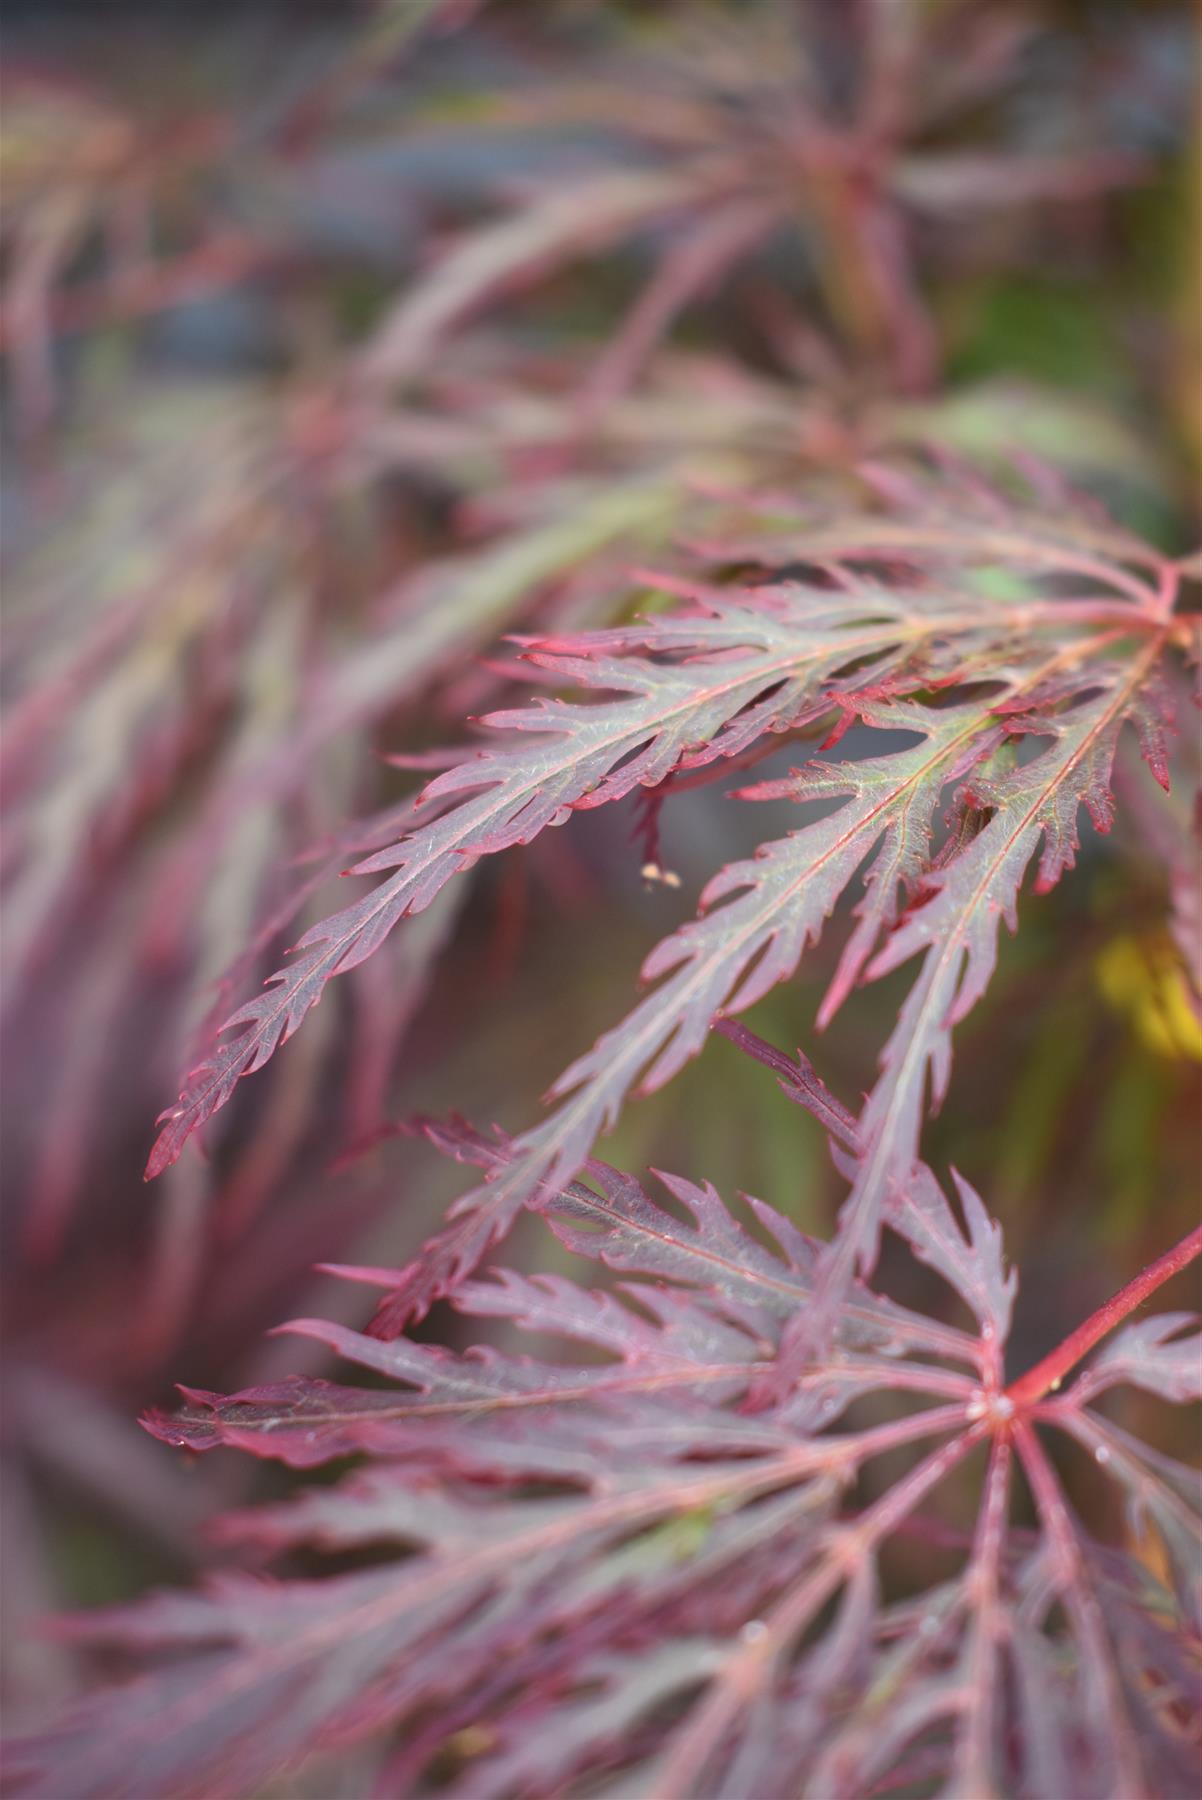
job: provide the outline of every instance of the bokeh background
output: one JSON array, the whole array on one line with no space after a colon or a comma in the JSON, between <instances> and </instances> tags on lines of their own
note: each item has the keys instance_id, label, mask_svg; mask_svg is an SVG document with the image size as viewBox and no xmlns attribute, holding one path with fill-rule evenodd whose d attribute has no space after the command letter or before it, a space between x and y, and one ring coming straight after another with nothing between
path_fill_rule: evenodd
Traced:
<instances>
[{"instance_id":1,"label":"bokeh background","mask_svg":"<svg viewBox=\"0 0 1202 1800\"><path fill-rule=\"evenodd\" d=\"M3 1652L9 1717L38 1716L88 1675L34 1620L186 1577L209 1557L205 1520L288 1479L223 1452L189 1468L135 1423L179 1381L224 1391L303 1367L318 1349L263 1334L301 1312L362 1321L371 1302L312 1265L403 1260L436 1225L462 1174L389 1125L423 1110L524 1127L550 1079L627 1007L645 951L692 910L707 874L766 835L765 815L704 789L664 814L662 856L680 887L646 883L636 807L608 809L480 866L347 978L178 1166L149 1188L140 1177L154 1124L198 1042L309 924L348 898L336 875L472 718L518 694L506 633L614 623L647 598L628 574L704 537L713 493L788 485L845 504L860 461L914 449L992 480L1036 458L1165 549L1183 552L1197 534L1202 441L1202 310L1194 8L1155 0L698 3L37 4L8 0L3 63L4 630L3 635ZM1023 1274L1014 1356L1028 1362L1192 1223L1198 1188L1197 841L1188 716L1173 800L1120 770L1121 824L1050 897L1027 898L990 995L959 1031L951 1101L926 1140L935 1167L957 1164L988 1196ZM828 1229L840 1192L818 1134L757 1069L717 1042L662 1094L631 1106L604 1154L759 1194L817 1233ZM817 1046L811 1023L840 942L838 930L750 1021L780 1045L803 1044L850 1104L866 1089L905 975L859 993ZM549 1239L520 1231L506 1254L546 1263ZM458 1343L464 1322L436 1309L422 1334Z\"/></svg>"}]
</instances>

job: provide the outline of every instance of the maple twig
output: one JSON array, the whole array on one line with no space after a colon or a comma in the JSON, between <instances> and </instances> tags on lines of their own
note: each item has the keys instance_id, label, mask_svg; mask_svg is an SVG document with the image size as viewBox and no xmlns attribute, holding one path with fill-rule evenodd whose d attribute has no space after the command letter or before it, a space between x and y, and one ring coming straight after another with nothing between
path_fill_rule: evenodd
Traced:
<instances>
[{"instance_id":1,"label":"maple twig","mask_svg":"<svg viewBox=\"0 0 1202 1800\"><path fill-rule=\"evenodd\" d=\"M1051 1352L1010 1386L1006 1396L1016 1408L1029 1406L1057 1387L1084 1355L1158 1288L1202 1254L1202 1229L1202 1224L1147 1267L1072 1332Z\"/></svg>"}]
</instances>

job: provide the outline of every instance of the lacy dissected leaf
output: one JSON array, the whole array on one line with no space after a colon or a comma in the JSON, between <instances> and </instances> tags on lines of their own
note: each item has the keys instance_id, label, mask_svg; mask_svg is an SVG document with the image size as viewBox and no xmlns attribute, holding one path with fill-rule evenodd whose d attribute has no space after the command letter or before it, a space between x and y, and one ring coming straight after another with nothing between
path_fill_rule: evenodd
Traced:
<instances>
[{"instance_id":1,"label":"lacy dissected leaf","mask_svg":"<svg viewBox=\"0 0 1202 1800\"><path fill-rule=\"evenodd\" d=\"M666 1288L631 1287L629 1292L657 1316L654 1330L605 1295L590 1295L553 1276L522 1279L506 1271L493 1282L464 1282L453 1302L469 1314L519 1317L528 1329L566 1332L637 1364L637 1382L654 1375L653 1387L733 1379L713 1366L715 1346L727 1344L736 1383L745 1386L767 1367L784 1324L808 1301L819 1247L766 1204L749 1198L748 1207L779 1248L771 1250L737 1220L712 1187L664 1174L659 1179L678 1210L659 1205L636 1179L598 1161L588 1162L585 1181L547 1192L540 1205L549 1225L567 1248L613 1269L689 1286L688 1300ZM321 1321L301 1320L284 1329L325 1343L342 1356L420 1391L405 1398L301 1377L227 1399L187 1389L189 1404L180 1414L150 1414L148 1427L166 1440L200 1451L224 1442L303 1467L358 1448L396 1454L411 1441L407 1421L468 1407L478 1422L491 1412L511 1431L517 1410L546 1403L548 1373L534 1365L524 1371L492 1351L467 1360L405 1338L387 1342ZM854 1399L866 1370L903 1355L920 1355L976 1367L979 1347L971 1336L857 1285L839 1320L839 1362L809 1373L798 1389L827 1421ZM431 1139L445 1152L485 1168L501 1167L515 1152L504 1136L485 1137L460 1123L427 1126ZM627 1372L592 1370L572 1373L568 1385L582 1396L629 1391ZM391 1287L396 1271L345 1268L338 1273ZM899 1366L889 1377L904 1385L909 1377Z\"/></svg>"},{"instance_id":2,"label":"lacy dissected leaf","mask_svg":"<svg viewBox=\"0 0 1202 1800\"><path fill-rule=\"evenodd\" d=\"M988 821L944 867L931 870L925 881L930 896L911 910L866 970L873 979L922 954L922 965L882 1054L882 1073L867 1101L859 1124L861 1154L820 1283L831 1299L820 1298L786 1343L779 1376L781 1391L826 1329L851 1268L870 1269L875 1263L879 1230L891 1194L905 1190L916 1162L922 1121L928 1104L938 1107L946 1093L950 1070L952 1029L981 998L995 969L1000 923L1015 929L1018 892L1029 864L1039 852L1036 892L1048 891L1076 859L1079 809L1084 805L1098 831L1108 830L1113 816L1110 775L1120 730L1130 718L1140 731L1145 756L1157 777L1167 782L1164 741L1168 720L1153 678L1161 648L1155 641L1124 661L1096 664L1079 680L1098 691L1068 707L1058 683L1049 702L1035 701L1015 714L1010 703L998 709L1023 731L1050 740L1030 762L1016 761L1011 746L971 772L958 797Z\"/></svg>"},{"instance_id":3,"label":"lacy dissected leaf","mask_svg":"<svg viewBox=\"0 0 1202 1800\"><path fill-rule=\"evenodd\" d=\"M399 1286L378 1324L383 1331L420 1312L473 1265L542 1181L553 1186L573 1175L599 1133L613 1124L629 1091L654 1092L702 1047L716 1012L744 1010L794 971L806 944L816 938L840 895L875 850L859 921L847 945L826 1005L832 1009L858 976L882 929L896 918L907 882L918 878L943 783L999 734L991 715L980 705L928 713L904 703L874 706L862 700L857 708L873 722L922 735L916 748L856 763L812 765L783 781L746 790L754 798L844 799L838 812L761 848L754 858L729 865L709 883L701 898L701 915L658 946L643 964L643 978L659 983L629 1016L563 1073L551 1093L568 1096L547 1122L524 1135L508 1168L454 1209L454 1221L424 1252Z\"/></svg>"},{"instance_id":4,"label":"lacy dissected leaf","mask_svg":"<svg viewBox=\"0 0 1202 1800\"><path fill-rule=\"evenodd\" d=\"M451 1225L426 1248L380 1316L378 1328L386 1332L421 1312L475 1263L544 1180L554 1184L571 1176L599 1132L612 1126L629 1091L653 1092L701 1048L714 1014L743 1010L792 973L839 898L870 856L857 918L818 1019L825 1022L862 974L879 942L919 884L934 892L888 942L867 973L883 973L923 944L935 943L885 1052L885 1072L870 1098L862 1122L861 1169L846 1207L844 1233L828 1255L832 1293L838 1294L854 1261L870 1269L887 1195L902 1188L915 1159L929 1067L937 1103L948 1078L951 1026L982 993L994 966L998 925L1012 910L1024 871L1043 838L1040 885L1049 885L1075 851L1077 807L1083 798L1107 822L1109 760L1125 713L1143 705L1142 669L1107 672L1120 697L1107 690L1046 729L1069 740L1029 766L989 780L977 770L1004 735L1004 710L996 696L932 710L906 701L837 698L870 725L925 734L917 746L853 763L817 764L743 792L752 799L846 799L841 809L719 872L702 894L702 915L654 949L642 975L660 985L556 1081L551 1094L568 1096L546 1122L524 1134L510 1169L457 1204ZM967 774L958 802L994 816L942 871L929 866L936 810L945 788ZM826 1328L817 1310L806 1317L808 1334ZM1148 743L1158 757L1153 717Z\"/></svg>"},{"instance_id":5,"label":"lacy dissected leaf","mask_svg":"<svg viewBox=\"0 0 1202 1800\"><path fill-rule=\"evenodd\" d=\"M1145 1564L1087 1536L1069 1508L1031 1419L1108 1448L1097 1461L1153 1515L1186 1530L1185 1489L1088 1407L1088 1376L1042 1411L1017 1416L1000 1384L1000 1343L951 1331L858 1287L829 1354L773 1412L748 1412L746 1402L808 1290L817 1247L753 1202L776 1247L749 1234L711 1189L663 1176L672 1211L619 1172L590 1164L590 1180L543 1199L544 1216L574 1253L644 1277L594 1292L565 1277L498 1272L459 1287L460 1312L504 1324L506 1346L453 1351L305 1320L293 1326L373 1376L371 1388L301 1377L227 1398L192 1392L182 1413L149 1421L157 1436L201 1450L228 1444L301 1467L357 1453L361 1466L336 1484L225 1518L220 1539L282 1570L218 1574L194 1594L164 1594L64 1624L77 1642L118 1647L145 1670L9 1750L14 1791L34 1797L245 1792L295 1778L326 1745L372 1745L379 1794L562 1795L596 1790L678 1796L890 1793L917 1776L964 1800L1011 1790L1042 1800L1188 1794L1189 1720L1198 1713L1196 1643L1183 1627L1185 1568L1177 1551L1150 1610ZM883 1556L897 1533L934 1533L944 1573L914 1597L895 1598ZM964 1200L968 1234L943 1272L966 1294L1000 1250L977 1201ZM989 1444L978 1522L967 1537L942 1524L943 1495ZM434 1128L448 1150L480 1163L507 1157L508 1145L456 1127ZM773 1053L783 1075L849 1134L848 1120L806 1067ZM287 1560L301 1549L375 1564L293 1580ZM1016 1449L1039 1506L1036 1532L1010 1522ZM895 1404L868 1422L847 1407L869 1395ZM535 1332L539 1355L515 1346Z\"/></svg>"},{"instance_id":6,"label":"lacy dissected leaf","mask_svg":"<svg viewBox=\"0 0 1202 1800\"><path fill-rule=\"evenodd\" d=\"M305 935L289 965L227 1022L227 1041L191 1074L178 1106L169 1113L148 1167L154 1174L176 1158L188 1136L228 1099L239 1077L262 1066L321 996L326 980L363 962L404 915L425 908L450 878L483 855L528 842L546 827L563 823L573 809L592 808L663 781L672 771L735 756L768 732L790 729L814 713L828 682L852 659L878 658L938 627L910 619L903 603L882 589L850 609L813 592L747 597L714 594L686 620L650 620L635 633L585 635L574 654L545 650L533 655L563 680L623 696L591 705L540 699L525 708L492 714L484 722L507 734L505 740L435 777L421 797L425 826L354 866L356 875L396 871L385 883ZM643 655L610 655L615 635L624 649L636 639Z\"/></svg>"},{"instance_id":7,"label":"lacy dissected leaf","mask_svg":"<svg viewBox=\"0 0 1202 1800\"><path fill-rule=\"evenodd\" d=\"M1155 772L1163 778L1167 708L1157 689L1157 668L1175 628L1147 575L1156 554L1102 524L1038 512L1012 522L998 501L982 510L980 542L920 485L900 483L889 499L915 509L907 526L872 519L814 531L812 576L735 589L656 579L684 599L677 611L606 631L532 641L526 652L541 677L619 698L547 701L490 716L504 739L442 772L422 794L412 832L355 867L363 875L394 871L382 885L305 935L292 962L236 1014L165 1120L149 1170L171 1163L187 1138L295 1030L332 975L361 964L406 913L422 910L460 868L637 789L659 792L755 752L771 734L830 724L826 759L740 791L742 799L837 807L718 872L702 892L700 915L651 951L642 972L652 991L553 1084L554 1111L517 1140L517 1153L458 1205L383 1306L375 1329L394 1333L467 1276L541 1185L569 1182L631 1093L656 1090L701 1048L714 1015L743 1010L792 973L853 881L863 879L854 922L818 1020L825 1024L852 988L926 951L860 1125L860 1169L821 1283L824 1294L787 1342L783 1382L825 1330L852 1271L872 1268L884 1206L915 1160L922 1113L946 1091L952 1027L980 997L994 968L999 921L1013 924L1018 887L1041 845L1037 889L1047 889L1075 857L1080 806L1105 830L1111 815L1109 772L1121 726L1132 719ZM844 761L831 754L850 724L881 736L882 752ZM1074 571L1092 591L1082 598L1046 598L1043 583ZM895 566L888 581L858 565L897 552L919 560Z\"/></svg>"}]
</instances>

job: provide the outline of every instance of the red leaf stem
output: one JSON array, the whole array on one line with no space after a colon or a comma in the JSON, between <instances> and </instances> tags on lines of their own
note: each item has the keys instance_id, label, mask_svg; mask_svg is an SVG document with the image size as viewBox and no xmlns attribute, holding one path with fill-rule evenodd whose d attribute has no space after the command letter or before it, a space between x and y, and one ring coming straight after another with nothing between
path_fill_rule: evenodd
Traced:
<instances>
[{"instance_id":1,"label":"red leaf stem","mask_svg":"<svg viewBox=\"0 0 1202 1800\"><path fill-rule=\"evenodd\" d=\"M1071 1333L1050 1353L1009 1387L1006 1395L1016 1410L1030 1406L1055 1389L1088 1351L1171 1277L1186 1267L1202 1253L1202 1229L1202 1224L1146 1268Z\"/></svg>"}]
</instances>

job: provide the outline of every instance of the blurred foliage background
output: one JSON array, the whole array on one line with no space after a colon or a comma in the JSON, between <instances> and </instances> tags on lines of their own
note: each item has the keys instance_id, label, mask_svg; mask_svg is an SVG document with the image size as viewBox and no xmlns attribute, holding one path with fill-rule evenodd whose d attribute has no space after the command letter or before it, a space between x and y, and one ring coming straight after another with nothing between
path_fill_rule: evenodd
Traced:
<instances>
[{"instance_id":1,"label":"blurred foliage background","mask_svg":"<svg viewBox=\"0 0 1202 1800\"><path fill-rule=\"evenodd\" d=\"M3 1153L5 1671L13 1704L37 1711L77 1678L65 1652L29 1628L45 1610L120 1596L204 1560L203 1520L277 1474L220 1456L186 1470L134 1423L176 1380L228 1390L299 1366L305 1350L262 1334L297 1312L361 1319L363 1294L312 1273L315 1262L401 1260L436 1224L458 1175L387 1125L423 1109L522 1127L548 1081L626 1006L643 954L693 908L705 876L764 832L713 790L682 796L664 814L662 857L681 885L647 884L636 809L591 815L471 874L351 976L184 1161L150 1189L140 1179L154 1119L198 1043L304 927L344 900L336 872L382 835L427 762L516 692L506 632L610 624L647 598L628 574L706 536L716 494L785 486L847 506L862 462L912 448L992 477L1038 458L1165 548L1183 552L1197 533L1202 440L1202 309L1193 8L1150 0L801 0L764 4L337 4L21 5L9 0L4 63L2 336L5 410ZM1132 787L1104 855L1092 833L1073 879L1024 907L990 996L959 1033L951 1103L926 1140L934 1166L959 1165L989 1197L1024 1276L1014 1352L1028 1362L1190 1224L1198 1189L1197 808L1185 755L1171 803ZM840 1196L818 1136L755 1069L717 1042L665 1092L630 1109L604 1154L757 1193L818 1232ZM780 1045L804 1044L844 1100L863 1093L897 993L888 979L856 996L821 1043L811 1021L839 945L837 931L751 1022ZM462 1321L436 1312L422 1331L454 1342Z\"/></svg>"}]
</instances>

